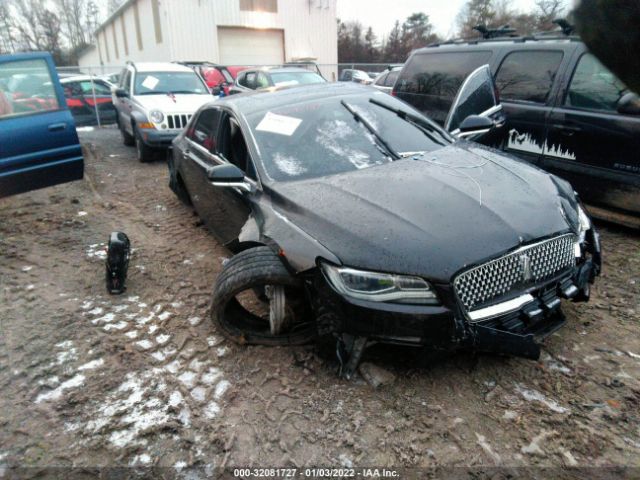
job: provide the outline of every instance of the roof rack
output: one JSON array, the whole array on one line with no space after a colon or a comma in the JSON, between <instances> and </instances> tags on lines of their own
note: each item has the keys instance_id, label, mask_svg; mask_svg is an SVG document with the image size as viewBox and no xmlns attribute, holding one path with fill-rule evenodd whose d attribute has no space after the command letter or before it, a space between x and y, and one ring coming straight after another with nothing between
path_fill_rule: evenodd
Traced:
<instances>
[{"instance_id":1,"label":"roof rack","mask_svg":"<svg viewBox=\"0 0 640 480\"><path fill-rule=\"evenodd\" d=\"M516 34L516 30L507 25L492 29L487 28L483 25L479 25L473 28L482 34L482 38L460 38L449 40L442 42L437 42L427 45L427 47L437 47L447 45L458 45L467 44L472 45L491 42L520 42L548 40L562 40L579 41L580 37L574 34L575 29L574 26L564 19L557 19L552 22L560 27L560 31L537 32L532 35L520 36Z\"/></svg>"}]
</instances>

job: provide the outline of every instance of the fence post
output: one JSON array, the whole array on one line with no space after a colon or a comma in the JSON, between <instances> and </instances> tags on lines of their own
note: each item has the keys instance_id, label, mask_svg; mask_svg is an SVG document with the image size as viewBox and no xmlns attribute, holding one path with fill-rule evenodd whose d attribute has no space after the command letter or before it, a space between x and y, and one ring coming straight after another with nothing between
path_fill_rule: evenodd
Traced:
<instances>
[{"instance_id":1,"label":"fence post","mask_svg":"<svg viewBox=\"0 0 640 480\"><path fill-rule=\"evenodd\" d=\"M94 108L96 116L98 129L99 128L101 128L101 124L99 112L95 90L95 87L93 79L93 74L91 69L90 71L90 78L92 89L93 98L94 104Z\"/></svg>"}]
</instances>

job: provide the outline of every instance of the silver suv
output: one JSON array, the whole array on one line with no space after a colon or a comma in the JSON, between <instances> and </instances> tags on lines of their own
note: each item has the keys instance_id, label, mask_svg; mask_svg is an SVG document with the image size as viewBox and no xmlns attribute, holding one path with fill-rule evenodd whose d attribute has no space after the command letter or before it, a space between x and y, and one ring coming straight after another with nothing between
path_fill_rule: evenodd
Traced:
<instances>
[{"instance_id":1,"label":"silver suv","mask_svg":"<svg viewBox=\"0 0 640 480\"><path fill-rule=\"evenodd\" d=\"M112 89L113 103L117 111L117 122L125 145L136 145L137 159L142 162L152 160L154 150L169 147L172 141L186 126L189 120L199 107L213 99L209 89L202 78L198 74L188 67L172 63L128 63L121 74L118 86Z\"/></svg>"}]
</instances>

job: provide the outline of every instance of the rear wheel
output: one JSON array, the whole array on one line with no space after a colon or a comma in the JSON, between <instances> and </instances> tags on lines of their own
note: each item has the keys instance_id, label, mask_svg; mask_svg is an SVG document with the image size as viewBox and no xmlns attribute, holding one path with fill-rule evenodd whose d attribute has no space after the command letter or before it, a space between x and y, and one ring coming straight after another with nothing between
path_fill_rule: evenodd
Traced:
<instances>
[{"instance_id":1,"label":"rear wheel","mask_svg":"<svg viewBox=\"0 0 640 480\"><path fill-rule=\"evenodd\" d=\"M317 334L316 324L308 307L301 282L289 273L278 256L268 247L260 246L243 251L232 258L224 267L218 278L214 289L211 315L213 321L219 325L224 335L236 343L264 345L298 345L310 342Z\"/></svg>"}]
</instances>

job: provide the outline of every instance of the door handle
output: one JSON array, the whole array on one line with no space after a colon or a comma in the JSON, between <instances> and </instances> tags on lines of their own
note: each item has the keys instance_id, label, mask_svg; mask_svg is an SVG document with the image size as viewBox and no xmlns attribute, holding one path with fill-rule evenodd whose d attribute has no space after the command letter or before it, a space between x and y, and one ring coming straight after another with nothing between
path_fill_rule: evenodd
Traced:
<instances>
[{"instance_id":1,"label":"door handle","mask_svg":"<svg viewBox=\"0 0 640 480\"><path fill-rule=\"evenodd\" d=\"M64 131L66 128L66 123L62 122L64 123L60 123L52 124L48 126L48 130L52 132L60 131Z\"/></svg>"},{"instance_id":2,"label":"door handle","mask_svg":"<svg viewBox=\"0 0 640 480\"><path fill-rule=\"evenodd\" d=\"M577 126L572 125L560 124L554 124L553 127L559 130L561 134L569 136L573 135L578 132L582 131L582 128Z\"/></svg>"}]
</instances>

